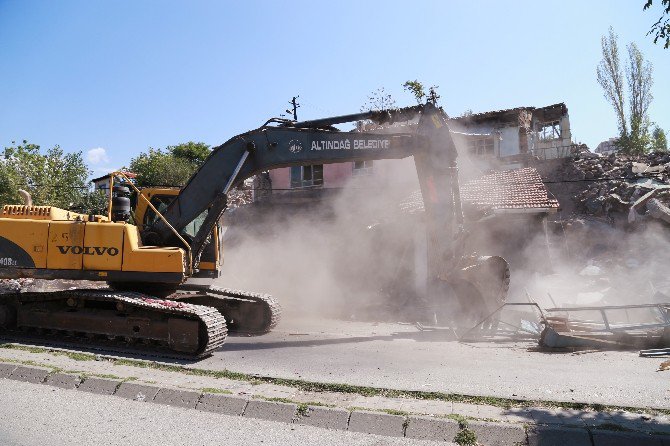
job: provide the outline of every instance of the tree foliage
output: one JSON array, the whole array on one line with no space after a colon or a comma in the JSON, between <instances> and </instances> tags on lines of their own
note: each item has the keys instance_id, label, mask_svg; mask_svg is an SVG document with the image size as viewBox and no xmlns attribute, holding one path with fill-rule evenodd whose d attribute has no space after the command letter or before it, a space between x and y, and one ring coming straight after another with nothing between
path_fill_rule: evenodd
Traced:
<instances>
[{"instance_id":1,"label":"tree foliage","mask_svg":"<svg viewBox=\"0 0 670 446\"><path fill-rule=\"evenodd\" d=\"M665 131L661 127L656 127L652 133L652 151L667 151L668 147L666 135Z\"/></svg>"},{"instance_id":2,"label":"tree foliage","mask_svg":"<svg viewBox=\"0 0 670 446\"><path fill-rule=\"evenodd\" d=\"M201 142L194 142L190 141L190 142L180 144L173 146L169 146L165 149L177 158L184 159L199 165L203 163L209 155L211 153L210 146Z\"/></svg>"},{"instance_id":3,"label":"tree foliage","mask_svg":"<svg viewBox=\"0 0 670 446\"><path fill-rule=\"evenodd\" d=\"M438 86L432 86L428 88L428 93L426 93L425 88L423 84L417 80L407 81L403 84L403 88L411 93L415 98L418 104L422 104L425 100L437 106L437 102L440 96L437 92Z\"/></svg>"},{"instance_id":4,"label":"tree foliage","mask_svg":"<svg viewBox=\"0 0 670 446\"><path fill-rule=\"evenodd\" d=\"M146 152L139 155L131 160L128 170L137 174L136 181L138 186L156 186L160 185L175 186L183 186L209 155L211 151L208 145L203 143L189 142L169 147L165 149L155 149L151 148Z\"/></svg>"},{"instance_id":5,"label":"tree foliage","mask_svg":"<svg viewBox=\"0 0 670 446\"><path fill-rule=\"evenodd\" d=\"M90 214L107 215L107 211L109 203L108 196L104 190L90 190L81 197L81 199L74 203L69 209L84 214Z\"/></svg>"},{"instance_id":6,"label":"tree foliage","mask_svg":"<svg viewBox=\"0 0 670 446\"><path fill-rule=\"evenodd\" d=\"M81 207L90 192L87 177L91 174L84 161L82 152L66 153L57 145L43 153L38 145L29 143L25 140L20 144L12 143L10 147L5 147L0 164L0 204L22 203L18 193L19 188L30 193L34 205L47 205L70 209L74 207Z\"/></svg>"},{"instance_id":7,"label":"tree foliage","mask_svg":"<svg viewBox=\"0 0 670 446\"><path fill-rule=\"evenodd\" d=\"M624 135L628 133L627 125L625 116L624 81L623 71L620 65L620 61L617 37L612 28L610 27L608 35L601 38L601 45L603 58L600 62L597 68L597 79L604 91L604 95L614 108L617 119L618 128L621 135Z\"/></svg>"},{"instance_id":8,"label":"tree foliage","mask_svg":"<svg viewBox=\"0 0 670 446\"><path fill-rule=\"evenodd\" d=\"M653 35L655 45L660 39L661 43L665 39L664 49L670 48L670 0L661 0L661 15L657 21L652 26L647 35ZM646 0L643 10L651 8L653 4L653 0Z\"/></svg>"},{"instance_id":9,"label":"tree foliage","mask_svg":"<svg viewBox=\"0 0 670 446\"><path fill-rule=\"evenodd\" d=\"M411 93L415 98L417 104L421 104L426 96L425 89L422 83L417 80L407 81L403 84L403 88Z\"/></svg>"},{"instance_id":10,"label":"tree foliage","mask_svg":"<svg viewBox=\"0 0 670 446\"><path fill-rule=\"evenodd\" d=\"M396 103L391 94L387 93L385 89L382 87L372 92L368 97L367 100L361 108L361 112L387 110L395 108Z\"/></svg>"},{"instance_id":11,"label":"tree foliage","mask_svg":"<svg viewBox=\"0 0 670 446\"><path fill-rule=\"evenodd\" d=\"M602 54L603 58L597 66L597 79L603 89L605 98L610 102L616 114L619 133L617 145L624 153L636 154L643 153L651 148L651 138L649 134L650 121L648 114L649 106L653 98L651 91L653 83L652 73L653 69L651 63L645 60L643 55L635 44L631 43L627 46L628 58L624 76L619 54L618 37L610 26L608 35L601 38ZM628 91L626 95L626 86Z\"/></svg>"}]
</instances>

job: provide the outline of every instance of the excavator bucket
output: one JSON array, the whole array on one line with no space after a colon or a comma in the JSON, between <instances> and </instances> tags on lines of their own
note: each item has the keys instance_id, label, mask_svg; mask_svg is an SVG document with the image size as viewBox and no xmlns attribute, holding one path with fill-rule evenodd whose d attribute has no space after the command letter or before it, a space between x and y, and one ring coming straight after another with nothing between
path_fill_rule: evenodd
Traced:
<instances>
[{"instance_id":1,"label":"excavator bucket","mask_svg":"<svg viewBox=\"0 0 670 446\"><path fill-rule=\"evenodd\" d=\"M510 280L510 272L508 263L504 258L496 256L463 257L461 267L448 276L439 278L446 286L440 288L445 291L443 296L436 296L436 318L439 325L457 326L463 328L469 328L480 322L504 303L506 299ZM488 328L496 322L491 321Z\"/></svg>"}]
</instances>

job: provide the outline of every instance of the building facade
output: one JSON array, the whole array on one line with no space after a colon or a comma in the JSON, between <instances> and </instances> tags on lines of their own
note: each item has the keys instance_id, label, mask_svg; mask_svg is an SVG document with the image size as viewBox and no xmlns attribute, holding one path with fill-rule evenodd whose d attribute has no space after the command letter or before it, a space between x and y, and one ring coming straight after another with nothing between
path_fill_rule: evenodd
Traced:
<instances>
[{"instance_id":1,"label":"building facade","mask_svg":"<svg viewBox=\"0 0 670 446\"><path fill-rule=\"evenodd\" d=\"M470 113L449 120L451 130L461 158L467 158L477 164L479 170L518 168L528 165L528 160L532 158L544 160L566 157L576 152L581 147L573 143L568 111L564 102L543 107L522 107L474 114ZM409 160L378 160L374 161L362 161L333 164L289 167L271 170L266 184L271 187L272 195L291 193L308 197L316 194L310 190L342 188L350 180L365 182L365 178L373 177L380 183L394 180L403 169L413 170L413 163ZM394 124L391 128L372 125L359 125L359 131L389 132L396 128L406 130L416 125L415 121ZM400 178L407 177L408 173L404 173Z\"/></svg>"}]
</instances>

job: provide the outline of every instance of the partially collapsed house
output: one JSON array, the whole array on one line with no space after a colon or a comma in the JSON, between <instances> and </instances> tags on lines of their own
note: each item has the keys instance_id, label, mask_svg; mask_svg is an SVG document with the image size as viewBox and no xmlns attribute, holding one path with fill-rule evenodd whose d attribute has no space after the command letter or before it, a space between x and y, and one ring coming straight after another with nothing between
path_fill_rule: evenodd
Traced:
<instances>
[{"instance_id":1,"label":"partially collapsed house","mask_svg":"<svg viewBox=\"0 0 670 446\"><path fill-rule=\"evenodd\" d=\"M466 251L503 256L513 265L527 263L523 258L527 256L526 249L532 249L537 258L533 265L537 271L549 271L551 267L546 241L546 224L548 216L558 211L559 207L558 201L550 196L535 168L522 168L496 172L476 178L461 185L461 195L466 229L468 233L466 240ZM424 210L421 192L417 190L400 203L400 209L402 213L420 217ZM422 227L410 219L408 226L423 231ZM415 256L418 262L426 256Z\"/></svg>"},{"instance_id":2,"label":"partially collapsed house","mask_svg":"<svg viewBox=\"0 0 670 446\"><path fill-rule=\"evenodd\" d=\"M465 115L451 119L451 129L467 148L469 154L494 160L500 165L524 165L528 157L536 157L543 160L570 156L578 146L573 144L567 107L563 102L543 107L523 107Z\"/></svg>"},{"instance_id":3,"label":"partially collapsed house","mask_svg":"<svg viewBox=\"0 0 670 446\"><path fill-rule=\"evenodd\" d=\"M523 107L465 115L450 119L450 126L462 160L476 160L478 171L507 169L528 166L536 159L545 160L567 157L584 149L582 145L573 144L568 111L564 102L542 107ZM352 180L364 183L370 177L377 179L381 183L397 181L402 175L398 173L404 169L412 174L413 164L404 160L381 160L377 161L359 161L334 164L289 167L272 170L257 188L263 190L256 195L267 197L271 194L274 201L285 203L307 202L321 199L329 194L329 189L339 189ZM372 126L363 126L362 130L388 132L394 129ZM412 127L415 122L396 123L396 127Z\"/></svg>"}]
</instances>

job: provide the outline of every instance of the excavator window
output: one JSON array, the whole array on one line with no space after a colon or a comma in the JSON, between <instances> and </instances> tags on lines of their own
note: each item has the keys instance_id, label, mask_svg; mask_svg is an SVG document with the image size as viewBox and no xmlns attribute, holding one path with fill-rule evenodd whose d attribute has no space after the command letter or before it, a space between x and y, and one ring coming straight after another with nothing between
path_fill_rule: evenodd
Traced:
<instances>
[{"instance_id":1,"label":"excavator window","mask_svg":"<svg viewBox=\"0 0 670 446\"><path fill-rule=\"evenodd\" d=\"M164 213L170 203L175 197L171 195L154 195L150 201L160 213ZM183 232L193 237L196 235L207 215L208 210L206 210L184 228ZM145 227L153 225L159 218L152 208L147 208L143 223Z\"/></svg>"},{"instance_id":2,"label":"excavator window","mask_svg":"<svg viewBox=\"0 0 670 446\"><path fill-rule=\"evenodd\" d=\"M154 195L150 201L153 206L161 213L165 211L170 203L175 197L167 195ZM159 218L155 212L149 206L145 213L143 222L143 226L146 227L153 225Z\"/></svg>"},{"instance_id":3,"label":"excavator window","mask_svg":"<svg viewBox=\"0 0 670 446\"><path fill-rule=\"evenodd\" d=\"M183 232L184 232L192 237L196 235L203 223L207 215L208 211L209 210L205 210L197 217L184 228Z\"/></svg>"}]
</instances>

